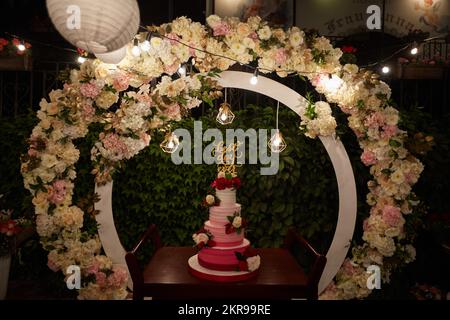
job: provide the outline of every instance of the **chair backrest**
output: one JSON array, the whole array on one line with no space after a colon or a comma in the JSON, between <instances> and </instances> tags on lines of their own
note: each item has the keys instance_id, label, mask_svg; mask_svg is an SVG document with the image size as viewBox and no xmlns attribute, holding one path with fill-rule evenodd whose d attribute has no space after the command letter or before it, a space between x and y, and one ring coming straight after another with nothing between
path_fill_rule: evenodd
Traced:
<instances>
[{"instance_id":1,"label":"chair backrest","mask_svg":"<svg viewBox=\"0 0 450 320\"><path fill-rule=\"evenodd\" d=\"M150 239L154 246L156 251L161 247L161 243L158 231L156 225L152 224L147 229L138 242L131 251L126 253L125 258L133 283L133 297L138 298L142 297L143 293L143 286L144 282L142 270L139 266L138 260L136 256L137 251Z\"/></svg>"}]
</instances>

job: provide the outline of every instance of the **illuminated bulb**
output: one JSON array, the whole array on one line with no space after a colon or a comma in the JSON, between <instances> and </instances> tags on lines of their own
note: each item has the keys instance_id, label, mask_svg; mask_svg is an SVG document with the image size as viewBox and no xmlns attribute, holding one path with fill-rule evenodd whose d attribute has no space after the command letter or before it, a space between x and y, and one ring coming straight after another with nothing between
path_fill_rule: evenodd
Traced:
<instances>
[{"instance_id":1,"label":"illuminated bulb","mask_svg":"<svg viewBox=\"0 0 450 320\"><path fill-rule=\"evenodd\" d=\"M82 56L79 56L77 60L79 62L77 63L83 64L86 60L86 58Z\"/></svg>"},{"instance_id":2,"label":"illuminated bulb","mask_svg":"<svg viewBox=\"0 0 450 320\"><path fill-rule=\"evenodd\" d=\"M21 43L17 45L18 50L21 51L25 51L26 49L25 45L22 43Z\"/></svg>"},{"instance_id":3,"label":"illuminated bulb","mask_svg":"<svg viewBox=\"0 0 450 320\"><path fill-rule=\"evenodd\" d=\"M138 57L141 53L141 49L139 48L139 44L137 39L134 40L134 45L131 51L132 54L136 57Z\"/></svg>"},{"instance_id":4,"label":"illuminated bulb","mask_svg":"<svg viewBox=\"0 0 450 320\"><path fill-rule=\"evenodd\" d=\"M339 77L336 75L332 75L331 77L326 79L325 82L325 86L326 90L330 92L334 92L338 90L342 85L343 84L343 80Z\"/></svg>"},{"instance_id":5,"label":"illuminated bulb","mask_svg":"<svg viewBox=\"0 0 450 320\"><path fill-rule=\"evenodd\" d=\"M273 153L280 153L286 149L287 145L285 141L281 132L277 129L276 130L276 131L269 141L268 145Z\"/></svg>"},{"instance_id":6,"label":"illuminated bulb","mask_svg":"<svg viewBox=\"0 0 450 320\"><path fill-rule=\"evenodd\" d=\"M223 125L227 125L232 123L235 118L235 116L231 110L231 108L229 104L225 102L226 103L221 104L218 115L217 114L216 120L217 122Z\"/></svg>"},{"instance_id":7,"label":"illuminated bulb","mask_svg":"<svg viewBox=\"0 0 450 320\"><path fill-rule=\"evenodd\" d=\"M145 40L140 46L142 51L147 52L150 50L151 46L150 42L147 40Z\"/></svg>"},{"instance_id":8,"label":"illuminated bulb","mask_svg":"<svg viewBox=\"0 0 450 320\"><path fill-rule=\"evenodd\" d=\"M384 74L388 74L390 72L390 68L388 66L384 66L382 69L382 71Z\"/></svg>"},{"instance_id":9,"label":"illuminated bulb","mask_svg":"<svg viewBox=\"0 0 450 320\"><path fill-rule=\"evenodd\" d=\"M419 48L415 47L411 49L411 54L413 55L417 55L418 53L418 49Z\"/></svg>"},{"instance_id":10,"label":"illuminated bulb","mask_svg":"<svg viewBox=\"0 0 450 320\"><path fill-rule=\"evenodd\" d=\"M178 138L174 133L170 132L171 133L168 133L163 141L160 145L161 149L166 153L174 153L178 148L180 143Z\"/></svg>"},{"instance_id":11,"label":"illuminated bulb","mask_svg":"<svg viewBox=\"0 0 450 320\"><path fill-rule=\"evenodd\" d=\"M178 69L178 74L181 76L185 76L187 71L186 68L186 67L183 63Z\"/></svg>"},{"instance_id":12,"label":"illuminated bulb","mask_svg":"<svg viewBox=\"0 0 450 320\"><path fill-rule=\"evenodd\" d=\"M256 69L253 75L250 80L250 84L255 85L257 85L258 81L259 70L257 69Z\"/></svg>"}]
</instances>

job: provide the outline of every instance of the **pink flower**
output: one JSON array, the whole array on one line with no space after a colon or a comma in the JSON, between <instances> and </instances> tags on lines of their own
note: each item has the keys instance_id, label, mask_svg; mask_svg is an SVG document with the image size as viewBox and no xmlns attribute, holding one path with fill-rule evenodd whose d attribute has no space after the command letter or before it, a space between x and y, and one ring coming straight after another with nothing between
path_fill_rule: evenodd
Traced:
<instances>
[{"instance_id":1,"label":"pink flower","mask_svg":"<svg viewBox=\"0 0 450 320\"><path fill-rule=\"evenodd\" d=\"M38 152L36 150L32 148L31 147L28 151L28 155L31 157L36 157Z\"/></svg>"},{"instance_id":2,"label":"pink flower","mask_svg":"<svg viewBox=\"0 0 450 320\"><path fill-rule=\"evenodd\" d=\"M178 104L175 104L171 105L164 110L164 114L169 118L172 120L174 120L179 119L181 115L180 111L180 107Z\"/></svg>"},{"instance_id":3,"label":"pink flower","mask_svg":"<svg viewBox=\"0 0 450 320\"><path fill-rule=\"evenodd\" d=\"M367 127L372 128L377 128L383 126L385 122L385 118L383 114L379 112L374 112L366 119L365 124Z\"/></svg>"},{"instance_id":4,"label":"pink flower","mask_svg":"<svg viewBox=\"0 0 450 320\"><path fill-rule=\"evenodd\" d=\"M102 141L105 148L117 154L126 154L128 151L127 145L123 142L117 134L109 133L107 135L103 137Z\"/></svg>"},{"instance_id":5,"label":"pink flower","mask_svg":"<svg viewBox=\"0 0 450 320\"><path fill-rule=\"evenodd\" d=\"M368 231L370 227L368 222L368 218L364 220L363 223L363 231Z\"/></svg>"},{"instance_id":6,"label":"pink flower","mask_svg":"<svg viewBox=\"0 0 450 320\"><path fill-rule=\"evenodd\" d=\"M225 36L231 33L231 28L226 22L222 22L215 26L213 30L213 35L216 36Z\"/></svg>"},{"instance_id":7,"label":"pink flower","mask_svg":"<svg viewBox=\"0 0 450 320\"><path fill-rule=\"evenodd\" d=\"M114 265L113 270L113 274L111 274L108 278L107 282L109 286L116 287L120 287L126 283L128 279L128 275L127 271L120 267Z\"/></svg>"},{"instance_id":8,"label":"pink flower","mask_svg":"<svg viewBox=\"0 0 450 320\"><path fill-rule=\"evenodd\" d=\"M368 166L376 164L377 160L376 156L372 151L366 150L365 150L361 156L361 159L364 164L364 165Z\"/></svg>"},{"instance_id":9,"label":"pink flower","mask_svg":"<svg viewBox=\"0 0 450 320\"><path fill-rule=\"evenodd\" d=\"M82 107L81 114L82 118L86 121L91 121L93 118L95 114L95 110L91 103L84 103Z\"/></svg>"},{"instance_id":10,"label":"pink flower","mask_svg":"<svg viewBox=\"0 0 450 320\"><path fill-rule=\"evenodd\" d=\"M179 63L175 62L174 64L170 65L165 65L164 68L164 72L170 75L174 74L176 71L177 73L177 71L179 67Z\"/></svg>"},{"instance_id":11,"label":"pink flower","mask_svg":"<svg viewBox=\"0 0 450 320\"><path fill-rule=\"evenodd\" d=\"M258 39L258 35L255 31L251 33L250 33L248 37L253 40L257 40Z\"/></svg>"},{"instance_id":12,"label":"pink flower","mask_svg":"<svg viewBox=\"0 0 450 320\"><path fill-rule=\"evenodd\" d=\"M284 48L280 48L276 50L275 55L275 60L278 65L281 65L286 62L286 61L288 57Z\"/></svg>"},{"instance_id":13,"label":"pink flower","mask_svg":"<svg viewBox=\"0 0 450 320\"><path fill-rule=\"evenodd\" d=\"M405 172L404 174L405 180L408 184L412 185L413 184L417 181L417 176L413 173L409 171L410 172Z\"/></svg>"},{"instance_id":14,"label":"pink flower","mask_svg":"<svg viewBox=\"0 0 450 320\"><path fill-rule=\"evenodd\" d=\"M351 263L349 259L347 258L344 263L342 267L342 269L346 275L352 276L353 275L356 273L356 269Z\"/></svg>"},{"instance_id":15,"label":"pink flower","mask_svg":"<svg viewBox=\"0 0 450 320\"><path fill-rule=\"evenodd\" d=\"M387 125L383 126L383 131L382 135L381 135L383 139L389 139L395 135L396 133L397 135L398 127L395 125Z\"/></svg>"},{"instance_id":16,"label":"pink flower","mask_svg":"<svg viewBox=\"0 0 450 320\"><path fill-rule=\"evenodd\" d=\"M56 180L49 189L49 194L48 199L51 203L55 204L59 204L63 202L66 195L66 184L64 180Z\"/></svg>"},{"instance_id":17,"label":"pink flower","mask_svg":"<svg viewBox=\"0 0 450 320\"><path fill-rule=\"evenodd\" d=\"M389 225L395 227L395 226L399 226L402 220L401 217L402 219L401 209L397 207L391 206L385 206L382 213L382 217L384 221L385 222Z\"/></svg>"},{"instance_id":18,"label":"pink flower","mask_svg":"<svg viewBox=\"0 0 450 320\"><path fill-rule=\"evenodd\" d=\"M130 78L127 74L121 72L116 75L113 80L113 87L118 91L122 91L126 90L129 86L129 82Z\"/></svg>"},{"instance_id":19,"label":"pink flower","mask_svg":"<svg viewBox=\"0 0 450 320\"><path fill-rule=\"evenodd\" d=\"M105 287L107 284L107 278L105 273L101 272L96 272L98 273L95 273L96 280L96 284L97 284L101 287Z\"/></svg>"},{"instance_id":20,"label":"pink flower","mask_svg":"<svg viewBox=\"0 0 450 320\"><path fill-rule=\"evenodd\" d=\"M80 87L80 91L83 96L90 98L94 98L96 97L100 94L101 90L96 84L92 83L83 83Z\"/></svg>"},{"instance_id":21,"label":"pink flower","mask_svg":"<svg viewBox=\"0 0 450 320\"><path fill-rule=\"evenodd\" d=\"M150 135L149 135L145 133L141 133L140 136L140 138L145 144L146 145L148 146L150 142L151 138Z\"/></svg>"},{"instance_id":22,"label":"pink flower","mask_svg":"<svg viewBox=\"0 0 450 320\"><path fill-rule=\"evenodd\" d=\"M87 269L87 273L90 274L96 274L98 272L100 264L99 263L96 259L91 266L90 264L90 266Z\"/></svg>"},{"instance_id":23,"label":"pink flower","mask_svg":"<svg viewBox=\"0 0 450 320\"><path fill-rule=\"evenodd\" d=\"M168 38L171 45L175 45L180 43L178 41L181 39L174 33L170 33L166 35L166 38Z\"/></svg>"}]
</instances>

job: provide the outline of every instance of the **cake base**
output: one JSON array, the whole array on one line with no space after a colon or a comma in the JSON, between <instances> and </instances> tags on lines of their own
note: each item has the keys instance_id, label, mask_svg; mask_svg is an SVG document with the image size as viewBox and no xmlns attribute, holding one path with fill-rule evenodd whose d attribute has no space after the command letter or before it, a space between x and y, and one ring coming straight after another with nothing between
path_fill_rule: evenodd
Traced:
<instances>
[{"instance_id":1,"label":"cake base","mask_svg":"<svg viewBox=\"0 0 450 320\"><path fill-rule=\"evenodd\" d=\"M216 282L237 282L244 281L250 279L254 277L258 274L259 269L252 272L248 272L242 271L243 272L233 271L217 271L208 269L201 266L198 261L198 255L193 255L188 261L188 268L190 273L195 276L202 279L211 281Z\"/></svg>"}]
</instances>

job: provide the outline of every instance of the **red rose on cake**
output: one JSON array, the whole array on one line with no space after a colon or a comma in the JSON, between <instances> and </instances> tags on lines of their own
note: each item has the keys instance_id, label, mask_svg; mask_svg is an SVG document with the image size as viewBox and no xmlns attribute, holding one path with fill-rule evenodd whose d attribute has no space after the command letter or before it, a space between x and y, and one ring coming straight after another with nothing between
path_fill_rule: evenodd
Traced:
<instances>
[{"instance_id":1,"label":"red rose on cake","mask_svg":"<svg viewBox=\"0 0 450 320\"><path fill-rule=\"evenodd\" d=\"M233 177L231 174L219 173L218 178L217 178L212 182L211 187L215 188L218 190L233 189L238 190L241 186L241 182L239 178L237 177Z\"/></svg>"}]
</instances>

